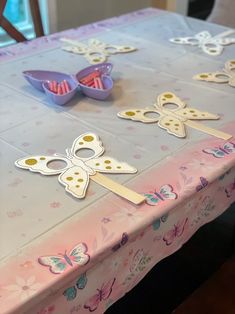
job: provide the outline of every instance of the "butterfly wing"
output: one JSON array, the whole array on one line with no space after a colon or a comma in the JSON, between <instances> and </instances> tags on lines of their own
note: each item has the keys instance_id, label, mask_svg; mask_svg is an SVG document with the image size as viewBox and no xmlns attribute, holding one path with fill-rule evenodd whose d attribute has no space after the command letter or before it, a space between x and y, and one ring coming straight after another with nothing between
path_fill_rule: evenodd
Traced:
<instances>
[{"instance_id":1,"label":"butterfly wing","mask_svg":"<svg viewBox=\"0 0 235 314\"><path fill-rule=\"evenodd\" d=\"M104 148L101 141L100 141L98 136L96 134L89 132L81 135L77 138L74 141L71 149L71 153L73 156L77 156L80 159L84 161L88 160L92 158L98 157L103 154L104 150ZM77 155L80 149L81 150L84 149L92 150L94 153L92 156L88 157L81 157Z\"/></svg>"},{"instance_id":2,"label":"butterfly wing","mask_svg":"<svg viewBox=\"0 0 235 314\"><path fill-rule=\"evenodd\" d=\"M64 296L66 297L67 301L71 301L75 299L77 295L77 291L76 287L72 286L74 287L70 287L66 289L63 293Z\"/></svg>"},{"instance_id":3,"label":"butterfly wing","mask_svg":"<svg viewBox=\"0 0 235 314\"><path fill-rule=\"evenodd\" d=\"M205 41L207 41L211 39L212 38L211 34L207 31L203 31L198 33L195 35L195 39L196 37L200 42Z\"/></svg>"},{"instance_id":4,"label":"butterfly wing","mask_svg":"<svg viewBox=\"0 0 235 314\"><path fill-rule=\"evenodd\" d=\"M172 244L176 236L175 231L175 225L174 228L170 230L164 235L163 240L164 241L165 241L167 246Z\"/></svg>"},{"instance_id":5,"label":"butterfly wing","mask_svg":"<svg viewBox=\"0 0 235 314\"><path fill-rule=\"evenodd\" d=\"M171 185L167 184L165 185L160 188L160 192L161 196L165 199L177 199L177 194L173 192L173 187Z\"/></svg>"},{"instance_id":6,"label":"butterfly wing","mask_svg":"<svg viewBox=\"0 0 235 314\"><path fill-rule=\"evenodd\" d=\"M99 172L108 173L136 173L137 171L137 169L131 166L124 162L120 162L113 158L106 156L102 156L102 157L91 159L85 162L86 165L90 167L94 170Z\"/></svg>"},{"instance_id":7,"label":"butterfly wing","mask_svg":"<svg viewBox=\"0 0 235 314\"><path fill-rule=\"evenodd\" d=\"M180 237L183 233L188 220L188 218L187 218L183 220L178 222L175 227L176 227L175 233L177 237Z\"/></svg>"},{"instance_id":8,"label":"butterfly wing","mask_svg":"<svg viewBox=\"0 0 235 314\"><path fill-rule=\"evenodd\" d=\"M78 166L73 166L63 172L58 178L59 182L63 185L65 186L65 190L72 195L77 198L84 198L86 193L87 188L89 183L89 176L87 172L82 168Z\"/></svg>"},{"instance_id":9,"label":"butterfly wing","mask_svg":"<svg viewBox=\"0 0 235 314\"><path fill-rule=\"evenodd\" d=\"M186 44L191 45L195 46L193 45L198 45L199 43L198 39L194 38L196 37L188 36L190 37L178 37L169 39L170 42L178 44Z\"/></svg>"},{"instance_id":10,"label":"butterfly wing","mask_svg":"<svg viewBox=\"0 0 235 314\"><path fill-rule=\"evenodd\" d=\"M112 288L115 282L116 278L113 279L104 284L103 285L101 289L101 300L104 300L108 299L112 292Z\"/></svg>"},{"instance_id":11,"label":"butterfly wing","mask_svg":"<svg viewBox=\"0 0 235 314\"><path fill-rule=\"evenodd\" d=\"M184 123L179 119L172 115L172 117L170 114L163 117L161 117L158 123L159 126L164 129L170 134L172 134L178 137L182 137L182 138L186 136L186 133Z\"/></svg>"},{"instance_id":12,"label":"butterfly wing","mask_svg":"<svg viewBox=\"0 0 235 314\"><path fill-rule=\"evenodd\" d=\"M153 222L152 226L154 231L155 230L158 230L160 228L161 220L162 219L157 219Z\"/></svg>"},{"instance_id":13,"label":"butterfly wing","mask_svg":"<svg viewBox=\"0 0 235 314\"><path fill-rule=\"evenodd\" d=\"M194 76L193 79L204 81L210 82L221 83L228 83L230 80L230 76L224 72L213 72L209 73L209 72L207 73L201 73Z\"/></svg>"},{"instance_id":14,"label":"butterfly wing","mask_svg":"<svg viewBox=\"0 0 235 314\"><path fill-rule=\"evenodd\" d=\"M59 40L69 45L67 46L63 46L62 49L67 51L79 54L84 54L87 50L87 45L84 44L78 41L70 39L64 38L62 38Z\"/></svg>"},{"instance_id":15,"label":"butterfly wing","mask_svg":"<svg viewBox=\"0 0 235 314\"><path fill-rule=\"evenodd\" d=\"M36 155L38 156L28 156L24 158L18 159L15 163L16 166L20 168L27 169L33 172L38 172L44 175L55 175L60 173L64 171L71 165L70 161L66 158L65 158L54 156ZM56 169L55 169L48 167L50 163L56 165L56 161L65 163L65 164L64 168Z\"/></svg>"},{"instance_id":16,"label":"butterfly wing","mask_svg":"<svg viewBox=\"0 0 235 314\"><path fill-rule=\"evenodd\" d=\"M98 307L99 304L101 300L100 298L100 294L99 292L90 298L88 300L84 305L84 308L89 310L91 312L95 311Z\"/></svg>"},{"instance_id":17,"label":"butterfly wing","mask_svg":"<svg viewBox=\"0 0 235 314\"><path fill-rule=\"evenodd\" d=\"M107 52L109 53L107 54L123 53L131 52L136 50L136 48L131 46L124 46L112 45L108 45L105 47Z\"/></svg>"},{"instance_id":18,"label":"butterfly wing","mask_svg":"<svg viewBox=\"0 0 235 314\"><path fill-rule=\"evenodd\" d=\"M78 279L76 283L76 287L79 289L84 289L86 285L88 280L87 281L86 273L85 273L81 275Z\"/></svg>"},{"instance_id":19,"label":"butterfly wing","mask_svg":"<svg viewBox=\"0 0 235 314\"><path fill-rule=\"evenodd\" d=\"M228 142L226 143L225 143L223 147L226 152L231 153L235 153L235 144L231 143L232 142Z\"/></svg>"},{"instance_id":20,"label":"butterfly wing","mask_svg":"<svg viewBox=\"0 0 235 314\"><path fill-rule=\"evenodd\" d=\"M211 40L207 42L204 42L200 45L203 51L208 54L210 55L217 56L221 54L224 48L223 47L220 43L215 41L216 40Z\"/></svg>"},{"instance_id":21,"label":"butterfly wing","mask_svg":"<svg viewBox=\"0 0 235 314\"><path fill-rule=\"evenodd\" d=\"M146 116L147 113L155 113L155 111L154 110L144 109L131 108L120 112L117 115L121 118L127 119L131 120L146 123L154 123L158 122L159 118L158 113L157 116L155 118L151 118Z\"/></svg>"},{"instance_id":22,"label":"butterfly wing","mask_svg":"<svg viewBox=\"0 0 235 314\"><path fill-rule=\"evenodd\" d=\"M60 274L64 272L67 266L67 264L64 258L59 256L41 256L43 257L39 257L38 260L39 263L44 266L48 266L51 272L55 274Z\"/></svg>"},{"instance_id":23,"label":"butterfly wing","mask_svg":"<svg viewBox=\"0 0 235 314\"><path fill-rule=\"evenodd\" d=\"M130 266L130 271L132 272L136 270L137 270L137 268L141 261L144 256L144 253L143 249L139 249L139 251L138 249L134 256L132 262Z\"/></svg>"},{"instance_id":24,"label":"butterfly wing","mask_svg":"<svg viewBox=\"0 0 235 314\"><path fill-rule=\"evenodd\" d=\"M122 246L126 244L127 243L129 238L127 233L125 231L122 235L122 237L121 242L120 242Z\"/></svg>"},{"instance_id":25,"label":"butterfly wing","mask_svg":"<svg viewBox=\"0 0 235 314\"><path fill-rule=\"evenodd\" d=\"M160 200L159 199L156 195L152 193L150 194L151 193L147 193L143 195L146 197L146 203L152 206L156 205Z\"/></svg>"},{"instance_id":26,"label":"butterfly wing","mask_svg":"<svg viewBox=\"0 0 235 314\"><path fill-rule=\"evenodd\" d=\"M168 218L169 214L167 213L161 217L161 221L164 222L166 222Z\"/></svg>"},{"instance_id":27,"label":"butterfly wing","mask_svg":"<svg viewBox=\"0 0 235 314\"><path fill-rule=\"evenodd\" d=\"M90 257L87 253L88 249L86 244L84 243L79 243L78 245L74 247L72 251L70 252L69 256L73 263L80 265L78 266L84 265L88 263L90 259Z\"/></svg>"},{"instance_id":28,"label":"butterfly wing","mask_svg":"<svg viewBox=\"0 0 235 314\"><path fill-rule=\"evenodd\" d=\"M204 152L208 154L212 154L214 157L218 158L222 158L227 155L226 154L224 151L217 147L214 148L211 148L203 149L203 153Z\"/></svg>"}]
</instances>

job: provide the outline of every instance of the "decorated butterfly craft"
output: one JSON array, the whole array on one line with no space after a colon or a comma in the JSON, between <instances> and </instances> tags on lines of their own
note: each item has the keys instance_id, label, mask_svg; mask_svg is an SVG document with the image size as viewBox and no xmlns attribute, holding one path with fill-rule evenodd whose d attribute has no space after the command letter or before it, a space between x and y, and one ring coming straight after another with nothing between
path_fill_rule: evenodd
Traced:
<instances>
[{"instance_id":1,"label":"decorated butterfly craft","mask_svg":"<svg viewBox=\"0 0 235 314\"><path fill-rule=\"evenodd\" d=\"M63 50L74 53L84 55L84 56L90 64L96 64L100 63L105 62L110 55L120 53L124 53L131 52L136 50L136 48L129 46L121 46L109 44L104 43L96 39L91 39L89 40L87 45L78 41L70 39L64 38L60 40L68 45L62 47Z\"/></svg>"},{"instance_id":2,"label":"decorated butterfly craft","mask_svg":"<svg viewBox=\"0 0 235 314\"><path fill-rule=\"evenodd\" d=\"M228 83L231 87L235 87L235 60L230 60L225 63L225 67L222 71L210 72L201 73L194 76L193 79L210 82L219 83Z\"/></svg>"},{"instance_id":3,"label":"decorated butterfly craft","mask_svg":"<svg viewBox=\"0 0 235 314\"><path fill-rule=\"evenodd\" d=\"M203 31L199 33L198 33L194 36L188 37L184 37L172 38L171 37L170 42L177 44L182 44L196 46L201 47L202 51L209 55L216 56L220 55L223 51L224 50L224 46L228 45L233 44L235 43L235 38L228 38L223 36L226 35L233 32L233 31L226 32L213 37L208 31Z\"/></svg>"},{"instance_id":4,"label":"decorated butterfly craft","mask_svg":"<svg viewBox=\"0 0 235 314\"><path fill-rule=\"evenodd\" d=\"M215 120L219 119L219 116L211 113L200 111L196 109L192 108L186 108L186 104L179 98L174 94L170 92L166 92L159 95L153 109L149 108L143 109L133 108L122 111L118 113L119 118L129 119L135 121L139 121L145 123L157 123L159 127L163 128L170 134L172 134L178 137L186 137L185 125L199 130L206 133L217 137L226 140L230 139L232 136L228 134L221 131L210 128L191 120ZM145 116L149 113L155 113L159 115L155 118ZM178 108L174 109L170 109L165 106L169 104L174 105Z\"/></svg>"},{"instance_id":5,"label":"decorated butterfly craft","mask_svg":"<svg viewBox=\"0 0 235 314\"><path fill-rule=\"evenodd\" d=\"M102 285L100 289L96 289L97 291L97 293L93 296L85 303L84 308L89 310L91 312L95 311L98 307L100 302L108 299L112 292L112 289L116 279L115 277L114 279L110 280Z\"/></svg>"},{"instance_id":6,"label":"decorated butterfly craft","mask_svg":"<svg viewBox=\"0 0 235 314\"><path fill-rule=\"evenodd\" d=\"M137 204L143 202L145 198L144 197L109 179L96 172L113 173L134 173L138 171L134 168L126 163L117 161L113 158L105 156L100 157L104 151L104 147L96 134L92 133L84 133L73 141L72 149L66 149L67 156L63 157L62 155L56 154L52 156L39 155L31 156L17 160L14 164L18 167L29 170L33 172L38 172L44 175L53 175L60 174L58 179L61 184L65 186L65 190L77 198L84 198L89 182L89 178L119 195ZM66 163L65 167L61 169L53 169L49 167L50 163L55 161L61 161ZM93 156L89 157L80 157L77 155L81 149L88 149L93 151Z\"/></svg>"},{"instance_id":7,"label":"decorated butterfly craft","mask_svg":"<svg viewBox=\"0 0 235 314\"><path fill-rule=\"evenodd\" d=\"M66 297L67 301L71 301L75 299L77 296L77 290L81 290L84 289L87 283L87 281L86 272L79 277L74 286L67 288L63 293L64 296Z\"/></svg>"},{"instance_id":8,"label":"decorated butterfly craft","mask_svg":"<svg viewBox=\"0 0 235 314\"><path fill-rule=\"evenodd\" d=\"M167 184L162 186L161 187L159 192L158 192L155 190L154 192L146 193L144 195L146 198L146 203L150 205L156 205L160 202L166 200L173 199L177 199L177 194L173 192L173 188L171 185Z\"/></svg>"},{"instance_id":9,"label":"decorated butterfly craft","mask_svg":"<svg viewBox=\"0 0 235 314\"><path fill-rule=\"evenodd\" d=\"M188 221L188 218L186 218L182 220L177 222L178 223L174 224L174 227L165 234L163 238L163 242L164 240L167 246L172 244L175 240L176 238L181 237L185 229L185 227Z\"/></svg>"},{"instance_id":10,"label":"decorated butterfly craft","mask_svg":"<svg viewBox=\"0 0 235 314\"><path fill-rule=\"evenodd\" d=\"M88 263L90 259L90 257L87 253L88 248L87 247L85 243L80 243L74 247L68 255L66 251L64 252L66 253L52 256L43 256L38 258L38 262L42 265L44 266L48 266L50 270L53 274L60 274L64 272L67 268L68 266L72 267L76 266L74 265L80 266L84 265Z\"/></svg>"},{"instance_id":11,"label":"decorated butterfly craft","mask_svg":"<svg viewBox=\"0 0 235 314\"><path fill-rule=\"evenodd\" d=\"M213 157L218 158L222 158L232 153L235 153L235 144L231 142L227 142L221 146L212 148L209 148L203 149L203 152L209 154L213 155Z\"/></svg>"}]
</instances>

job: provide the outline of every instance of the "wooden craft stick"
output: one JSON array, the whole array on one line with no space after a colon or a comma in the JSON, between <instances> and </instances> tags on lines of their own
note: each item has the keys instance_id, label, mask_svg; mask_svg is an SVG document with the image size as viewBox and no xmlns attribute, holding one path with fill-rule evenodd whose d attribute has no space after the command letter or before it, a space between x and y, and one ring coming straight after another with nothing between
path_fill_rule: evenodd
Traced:
<instances>
[{"instance_id":1,"label":"wooden craft stick","mask_svg":"<svg viewBox=\"0 0 235 314\"><path fill-rule=\"evenodd\" d=\"M137 205L141 203L145 200L145 197L129 189L122 185L97 172L96 173L95 175L91 175L90 178L91 179L95 182L99 184L118 195L124 198Z\"/></svg>"},{"instance_id":2,"label":"wooden craft stick","mask_svg":"<svg viewBox=\"0 0 235 314\"><path fill-rule=\"evenodd\" d=\"M212 135L218 138L225 139L223 140L228 140L233 137L233 136L227 133L225 133L221 131L211 128L197 122L190 120L188 120L184 122L188 126L201 131L208 134Z\"/></svg>"}]
</instances>

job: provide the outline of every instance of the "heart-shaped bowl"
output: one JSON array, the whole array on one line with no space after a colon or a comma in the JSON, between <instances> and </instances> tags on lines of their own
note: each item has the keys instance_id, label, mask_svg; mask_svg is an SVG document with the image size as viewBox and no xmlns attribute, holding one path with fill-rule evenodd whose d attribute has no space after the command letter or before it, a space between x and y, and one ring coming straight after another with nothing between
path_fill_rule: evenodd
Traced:
<instances>
[{"instance_id":1,"label":"heart-shaped bowl","mask_svg":"<svg viewBox=\"0 0 235 314\"><path fill-rule=\"evenodd\" d=\"M74 96L76 94L78 85L76 81L71 77L67 77L66 80L68 83L71 89L70 91L62 95L52 92L49 88L49 82L44 82L42 85L43 89L48 97L50 99L55 103L59 105L63 105L70 101ZM64 80L64 76L63 79L60 80L59 81L57 77L57 82L59 83Z\"/></svg>"},{"instance_id":2,"label":"heart-shaped bowl","mask_svg":"<svg viewBox=\"0 0 235 314\"><path fill-rule=\"evenodd\" d=\"M25 78L32 86L41 91L44 92L43 83L56 80L58 83L64 80L68 80L71 85L71 82L70 81L74 79L69 75L64 73L51 71L35 70L26 70L28 71L24 71L23 74Z\"/></svg>"},{"instance_id":3,"label":"heart-shaped bowl","mask_svg":"<svg viewBox=\"0 0 235 314\"><path fill-rule=\"evenodd\" d=\"M113 65L110 63L100 63L102 64L93 65L86 68L78 72L75 76L76 79L79 85L82 92L87 96L94 99L103 100L107 98L111 92L111 91L113 87L113 81L110 75L111 71L112 71ZM87 86L81 83L80 80L95 71L99 71L101 75L101 79L104 87L104 89L99 89Z\"/></svg>"}]
</instances>

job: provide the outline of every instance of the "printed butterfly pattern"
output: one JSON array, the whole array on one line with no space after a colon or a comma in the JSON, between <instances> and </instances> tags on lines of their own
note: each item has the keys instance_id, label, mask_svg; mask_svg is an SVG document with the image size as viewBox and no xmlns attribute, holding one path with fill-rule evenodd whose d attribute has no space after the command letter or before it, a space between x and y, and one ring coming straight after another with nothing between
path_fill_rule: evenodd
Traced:
<instances>
[{"instance_id":1,"label":"printed butterfly pattern","mask_svg":"<svg viewBox=\"0 0 235 314\"><path fill-rule=\"evenodd\" d=\"M73 141L72 149L66 149L67 156L63 157L59 155L49 156L41 155L31 156L17 160L14 164L18 167L29 170L33 172L38 172L44 175L53 175L60 174L58 179L61 184L65 186L65 190L77 198L84 198L89 184L89 176L95 175L96 172L111 173L135 173L137 170L126 163L120 162L113 158L104 156L100 157L104 152L104 147L96 134L92 133L84 133ZM48 167L50 162L61 161L66 163L66 166L62 169L53 169ZM82 149L88 149L93 151L93 156L89 157L78 157L77 153Z\"/></svg>"},{"instance_id":2,"label":"printed butterfly pattern","mask_svg":"<svg viewBox=\"0 0 235 314\"><path fill-rule=\"evenodd\" d=\"M215 120L219 119L219 116L207 112L203 112L196 109L190 108L186 108L186 104L179 98L174 94L170 92L166 92L159 95L157 101L154 105L154 109L145 108L147 109L129 109L118 113L118 116L125 119L129 119L135 121L139 121L145 123L157 123L159 127L163 128L170 134L172 134L178 137L186 137L185 125L190 120L204 120L206 119L211 120ZM156 113L160 116L155 118L150 118L145 115L148 113ZM176 106L176 109L169 109L165 107L168 104L172 104Z\"/></svg>"},{"instance_id":3,"label":"printed butterfly pattern","mask_svg":"<svg viewBox=\"0 0 235 314\"><path fill-rule=\"evenodd\" d=\"M165 223L167 220L169 215L168 213L164 215L158 219L156 219L153 223L152 228L153 226L153 230L158 230L160 227L161 223Z\"/></svg>"},{"instance_id":4,"label":"printed butterfly pattern","mask_svg":"<svg viewBox=\"0 0 235 314\"><path fill-rule=\"evenodd\" d=\"M146 193L144 195L146 198L146 203L153 206L158 204L160 202L165 200L176 199L177 199L178 196L177 195L174 191L173 193L173 188L171 185L167 184L163 186L162 185L159 192L158 192L155 190L154 192Z\"/></svg>"},{"instance_id":5,"label":"printed butterfly pattern","mask_svg":"<svg viewBox=\"0 0 235 314\"><path fill-rule=\"evenodd\" d=\"M84 289L87 283L87 281L86 272L79 277L74 286L67 288L63 293L64 296L66 297L67 301L71 301L75 299L77 296L77 290L81 290Z\"/></svg>"},{"instance_id":6,"label":"printed butterfly pattern","mask_svg":"<svg viewBox=\"0 0 235 314\"><path fill-rule=\"evenodd\" d=\"M235 178L234 181L228 185L225 189L225 191L227 198L230 198L235 190Z\"/></svg>"},{"instance_id":7,"label":"printed butterfly pattern","mask_svg":"<svg viewBox=\"0 0 235 314\"><path fill-rule=\"evenodd\" d=\"M185 229L185 227L188 221L188 218L182 220L177 222L171 230L170 230L164 235L163 240L165 241L166 245L170 245L176 240L174 239L181 237Z\"/></svg>"},{"instance_id":8,"label":"printed butterfly pattern","mask_svg":"<svg viewBox=\"0 0 235 314\"><path fill-rule=\"evenodd\" d=\"M85 243L80 243L74 247L69 254L65 253L52 256L43 256L38 258L38 262L42 265L44 266L48 266L50 270L53 274L60 274L64 272L67 268L68 266L72 267L76 266L74 265L80 266L84 265L88 263L90 259L90 257L87 253L88 248L87 247Z\"/></svg>"},{"instance_id":9,"label":"printed butterfly pattern","mask_svg":"<svg viewBox=\"0 0 235 314\"><path fill-rule=\"evenodd\" d=\"M127 243L129 238L127 233L125 231L122 235L121 241L114 246L112 247L112 251L114 252L121 248L123 246Z\"/></svg>"},{"instance_id":10,"label":"printed butterfly pattern","mask_svg":"<svg viewBox=\"0 0 235 314\"><path fill-rule=\"evenodd\" d=\"M225 68L221 71L211 72L207 72L198 74L193 77L194 79L204 81L218 83L228 83L231 87L235 87L235 71L234 73L235 67L235 60L230 60L225 63Z\"/></svg>"},{"instance_id":11,"label":"printed butterfly pattern","mask_svg":"<svg viewBox=\"0 0 235 314\"><path fill-rule=\"evenodd\" d=\"M85 303L84 308L89 310L91 312L95 311L98 307L100 302L108 299L112 292L112 289L115 282L116 278L113 279L103 284L100 289L96 289L97 291L97 293L93 296Z\"/></svg>"},{"instance_id":12,"label":"printed butterfly pattern","mask_svg":"<svg viewBox=\"0 0 235 314\"><path fill-rule=\"evenodd\" d=\"M203 152L209 154L213 155L213 157L220 158L222 158L232 153L235 153L235 144L231 142L227 142L220 147L209 148L203 149Z\"/></svg>"},{"instance_id":13,"label":"printed butterfly pattern","mask_svg":"<svg viewBox=\"0 0 235 314\"><path fill-rule=\"evenodd\" d=\"M235 43L235 38L228 38L216 36L214 37L207 31L203 31L199 33L198 33L194 36L188 37L184 37L172 38L171 37L170 42L177 44L182 44L194 46L197 46L202 49L202 51L209 55L216 56L220 55L223 51L224 50L224 46L228 45L233 44Z\"/></svg>"},{"instance_id":14,"label":"printed butterfly pattern","mask_svg":"<svg viewBox=\"0 0 235 314\"><path fill-rule=\"evenodd\" d=\"M206 178L201 176L200 179L200 184L196 187L196 191L198 192L205 188L208 184L208 182Z\"/></svg>"},{"instance_id":15,"label":"printed butterfly pattern","mask_svg":"<svg viewBox=\"0 0 235 314\"><path fill-rule=\"evenodd\" d=\"M109 44L104 43L96 39L91 39L89 40L87 45L78 41L64 38L60 40L68 45L61 48L64 50L74 53L84 55L84 56L90 64L96 64L100 63L105 62L110 55L120 53L124 53L131 52L136 50L137 49L131 46L121 46Z\"/></svg>"}]
</instances>

